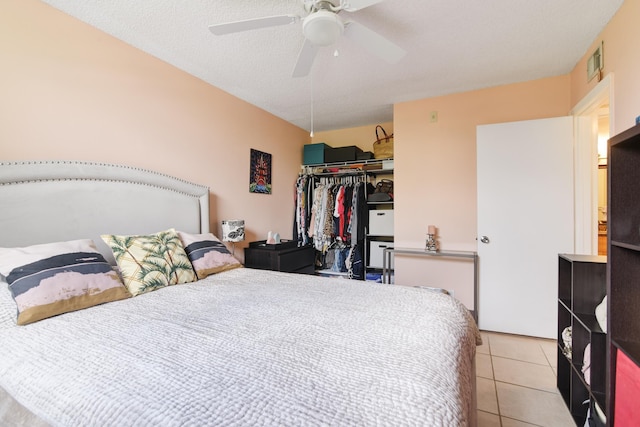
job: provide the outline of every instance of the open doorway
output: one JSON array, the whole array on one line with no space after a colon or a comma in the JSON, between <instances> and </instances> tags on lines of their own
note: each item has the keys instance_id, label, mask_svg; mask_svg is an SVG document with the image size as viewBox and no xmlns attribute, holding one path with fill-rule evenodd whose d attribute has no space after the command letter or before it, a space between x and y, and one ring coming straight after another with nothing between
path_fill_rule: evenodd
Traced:
<instances>
[{"instance_id":1,"label":"open doorway","mask_svg":"<svg viewBox=\"0 0 640 427\"><path fill-rule=\"evenodd\" d=\"M597 178L598 182L597 189L597 199L598 205L597 212L598 238L597 251L598 255L607 255L607 166L608 155L607 151L608 141L610 137L610 128L609 107L608 103L599 108L598 113L598 143L597 147L598 161L598 169Z\"/></svg>"},{"instance_id":2,"label":"open doorway","mask_svg":"<svg viewBox=\"0 0 640 427\"><path fill-rule=\"evenodd\" d=\"M601 253L606 254L607 238L606 230L607 200L606 190L607 186L606 177L606 149L599 150L599 145L605 147L610 134L614 133L612 127L614 113L610 103L613 91L613 74L610 73L597 84L574 108L570 113L574 118L574 133L575 137L574 156L574 212L575 236L574 247L575 253L596 255Z\"/></svg>"}]
</instances>

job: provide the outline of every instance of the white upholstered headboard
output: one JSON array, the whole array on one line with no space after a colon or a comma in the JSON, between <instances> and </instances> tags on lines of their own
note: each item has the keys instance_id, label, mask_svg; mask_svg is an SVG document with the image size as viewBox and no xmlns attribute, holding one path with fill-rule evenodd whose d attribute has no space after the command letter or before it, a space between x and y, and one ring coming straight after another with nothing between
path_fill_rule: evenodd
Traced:
<instances>
[{"instance_id":1,"label":"white upholstered headboard","mask_svg":"<svg viewBox=\"0 0 640 427\"><path fill-rule=\"evenodd\" d=\"M159 173L130 167L95 163L68 161L0 162L0 247L18 247L51 242L87 238L93 239L100 250L110 262L114 262L111 252L100 238L100 234L147 234L171 228L191 233L209 233L209 188Z\"/></svg>"}]
</instances>

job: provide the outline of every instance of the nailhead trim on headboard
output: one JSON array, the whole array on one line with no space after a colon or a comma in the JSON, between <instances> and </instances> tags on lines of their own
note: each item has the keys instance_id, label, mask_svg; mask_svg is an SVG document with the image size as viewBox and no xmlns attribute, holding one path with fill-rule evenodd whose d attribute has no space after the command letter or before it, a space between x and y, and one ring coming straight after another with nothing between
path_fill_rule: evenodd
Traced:
<instances>
[{"instance_id":1,"label":"nailhead trim on headboard","mask_svg":"<svg viewBox=\"0 0 640 427\"><path fill-rule=\"evenodd\" d=\"M121 182L134 184L151 186L192 196L200 196L205 192L209 192L209 187L193 183L186 180L150 170L128 166L104 163L76 161L26 161L0 162L0 185L12 185L29 182L35 182L69 180L102 181ZM87 167L111 171L120 169L140 174L141 181L126 179L117 179L117 177L101 177L96 175L89 177L74 177L58 178L52 172L39 177L37 173L32 176L27 173L31 171L25 171L25 179L15 180L15 167L28 167L37 165L55 165ZM156 177L160 180L170 181L173 185L169 186L154 182L145 182L145 178ZM14 167L11 177L5 176L2 172L3 166ZM173 187L176 183L180 183L181 190ZM72 170L66 170L73 175L75 175ZM81 172L87 174L86 170Z\"/></svg>"}]
</instances>

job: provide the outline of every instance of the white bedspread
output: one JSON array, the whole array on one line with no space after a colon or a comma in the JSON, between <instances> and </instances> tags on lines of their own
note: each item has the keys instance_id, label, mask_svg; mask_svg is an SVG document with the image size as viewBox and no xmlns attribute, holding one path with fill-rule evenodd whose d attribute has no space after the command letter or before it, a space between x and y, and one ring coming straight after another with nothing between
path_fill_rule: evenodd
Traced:
<instances>
[{"instance_id":1,"label":"white bedspread","mask_svg":"<svg viewBox=\"0 0 640 427\"><path fill-rule=\"evenodd\" d=\"M15 307L4 284L0 284L0 385L33 413L54 426L139 426L382 425L467 426L472 393L471 365L480 335L468 312L460 303L446 295L422 289L238 268L191 284L173 286L129 299L58 316L25 326L15 326Z\"/></svg>"}]
</instances>

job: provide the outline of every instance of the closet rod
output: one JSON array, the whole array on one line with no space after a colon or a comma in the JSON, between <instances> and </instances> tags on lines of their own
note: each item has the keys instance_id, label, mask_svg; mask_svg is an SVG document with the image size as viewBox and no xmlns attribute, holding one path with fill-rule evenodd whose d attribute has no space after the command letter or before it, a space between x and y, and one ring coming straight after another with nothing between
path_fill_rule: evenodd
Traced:
<instances>
[{"instance_id":1,"label":"closet rod","mask_svg":"<svg viewBox=\"0 0 640 427\"><path fill-rule=\"evenodd\" d=\"M348 172L333 172L313 173L309 175L311 175L319 177L326 177L357 176L362 176L366 175L365 171L350 171Z\"/></svg>"}]
</instances>

